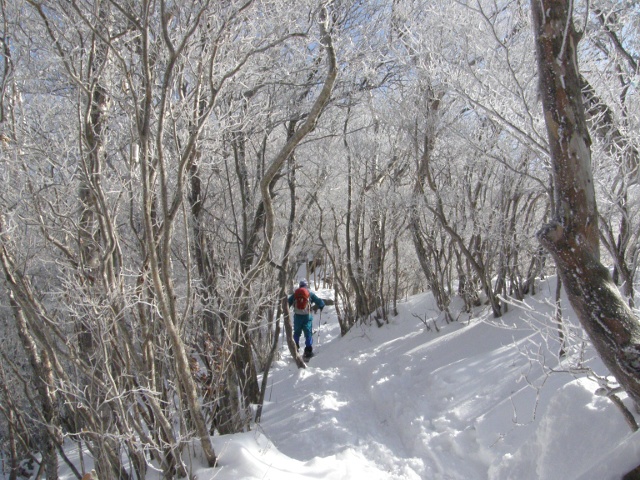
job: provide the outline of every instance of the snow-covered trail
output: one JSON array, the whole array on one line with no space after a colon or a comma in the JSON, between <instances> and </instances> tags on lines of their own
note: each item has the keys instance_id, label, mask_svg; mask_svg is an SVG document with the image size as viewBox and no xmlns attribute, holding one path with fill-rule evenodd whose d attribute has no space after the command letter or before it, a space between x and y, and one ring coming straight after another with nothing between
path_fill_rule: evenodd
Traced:
<instances>
[{"instance_id":1,"label":"snow-covered trail","mask_svg":"<svg viewBox=\"0 0 640 480\"><path fill-rule=\"evenodd\" d=\"M559 348L555 324L551 321L553 285L542 285L536 297L527 297L528 308L513 307L500 319L459 317L458 321L427 332L418 317L431 318L436 310L430 293L409 298L399 306L400 314L380 329L374 326L357 326L341 338L333 309L325 308L315 355L307 369L298 369L284 348L272 371L261 424L247 434L214 438L221 463L215 477L201 478L293 480L319 478L335 479L458 480L551 480L563 479L588 480L617 479L637 465L640 455L640 434L633 434L609 399L592 395L598 385L585 378L574 378L558 360ZM602 364L587 350L584 363L603 374Z\"/></svg>"},{"instance_id":2,"label":"snow-covered trail","mask_svg":"<svg viewBox=\"0 0 640 480\"><path fill-rule=\"evenodd\" d=\"M363 346L369 344L366 330L354 331L345 338L336 338L340 331L329 324L323 326L323 334L333 339L316 347L317 355L310 361L307 369L297 370L286 354L273 375L274 382L271 402L265 409L262 424L263 430L283 454L302 460L309 460L315 457L326 457L350 450L370 460L376 458L376 465L386 476L399 474L404 478L421 478L410 473L421 468L421 461L413 458L402 437L385 415L380 416L378 400L374 398L376 382L385 383L385 376L379 373L384 366L373 351L367 351ZM404 404L408 399L401 390L397 392L396 405Z\"/></svg>"},{"instance_id":3,"label":"snow-covered trail","mask_svg":"<svg viewBox=\"0 0 640 480\"><path fill-rule=\"evenodd\" d=\"M488 319L442 325L440 332L427 332L413 314L420 314L432 308L429 294L416 297L403 304L400 314L384 327L356 327L342 339L330 309L325 309L318 352L306 370L297 370L286 351L274 369L269 402L265 409L261 429L283 455L302 461L345 455L353 456L370 468L358 478L423 479L467 479L510 478L517 471L520 478L541 478L524 452L538 450L536 455L549 453L535 441L540 417L561 387L574 379L566 374L549 374L548 369L557 365L557 345L553 336L534 330L518 317L522 312L507 315L497 324ZM627 431L620 416L605 399L596 410L604 408L610 417L601 421L614 424L610 432ZM583 457L564 452L572 469L583 462ZM515 452L527 466L528 473L519 472L518 463L510 460ZM543 318L546 313L546 303L541 301L531 314ZM574 387L581 392L590 395L586 387ZM545 369L533 359L543 359ZM553 412L546 417L549 423L554 419Z\"/></svg>"},{"instance_id":4,"label":"snow-covered trail","mask_svg":"<svg viewBox=\"0 0 640 480\"><path fill-rule=\"evenodd\" d=\"M380 329L374 326L357 326L341 338L333 308L324 308L317 354L306 369L297 369L288 352L281 349L268 383L268 391L261 424L244 433L212 437L219 462L218 468L206 468L197 442L191 442L183 452L192 478L200 480L390 480L617 480L640 463L640 433L632 433L611 400L593 394L598 384L583 376L574 378L558 360L557 332L549 316L555 286L544 283L536 297L527 297L528 309L514 307L500 319L460 317L458 322L442 325L439 331L426 331L418 318L432 318L436 311L429 293L409 298L400 305L400 314ZM604 373L601 363L587 348L583 364ZM76 462L79 453L70 444L69 457ZM68 469L59 476L63 480L75 478ZM160 474L149 470L147 479L160 480Z\"/></svg>"},{"instance_id":5,"label":"snow-covered trail","mask_svg":"<svg viewBox=\"0 0 640 480\"><path fill-rule=\"evenodd\" d=\"M518 342L525 342L532 334L530 330L506 330L481 321L467 326L459 322L443 326L440 333L423 331L419 322L406 311L385 327L357 327L344 338L339 338L334 316L328 311L323 315L328 324L322 326L321 333L325 343L315 347L319 354L311 360L307 370L298 370L287 358L288 352L274 371L270 404L265 409L262 428L282 453L300 460L330 456L350 448L370 461L390 478L487 478L476 473L488 469L491 458L481 453L475 428L477 419L518 388L517 383L524 373L531 374L529 362L517 348ZM419 312L430 301L428 295L407 304L403 308ZM455 342L464 344L467 348L450 348ZM503 368L505 364L512 365L507 372Z\"/></svg>"}]
</instances>

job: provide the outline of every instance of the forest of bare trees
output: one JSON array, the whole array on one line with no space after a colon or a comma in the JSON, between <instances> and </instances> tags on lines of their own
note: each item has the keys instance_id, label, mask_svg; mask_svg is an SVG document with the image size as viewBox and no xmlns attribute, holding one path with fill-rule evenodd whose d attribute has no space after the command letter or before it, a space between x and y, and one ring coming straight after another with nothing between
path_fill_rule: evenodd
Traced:
<instances>
[{"instance_id":1,"label":"forest of bare trees","mask_svg":"<svg viewBox=\"0 0 640 480\"><path fill-rule=\"evenodd\" d=\"M405 296L428 290L434 294L443 321L456 321L449 304L459 297L467 310L483 306L496 318L506 313L508 296L520 300L535 292L537 280L558 271L601 357L633 399L640 403L640 347L634 285L640 261L640 101L640 7L636 2L613 0L376 0L224 0L0 0L0 255L3 277L0 293L0 450L11 466L38 453L45 478L56 479L65 440L89 450L100 478L143 479L151 463L168 478L184 477L195 440L210 467L217 462L210 436L249 430L264 399L265 381L283 330L299 367L306 365L296 353L286 301L302 265L323 286L333 289L342 334L358 323L384 325ZM575 271L602 280L589 294ZM586 318L601 306L601 317Z\"/></svg>"}]
</instances>

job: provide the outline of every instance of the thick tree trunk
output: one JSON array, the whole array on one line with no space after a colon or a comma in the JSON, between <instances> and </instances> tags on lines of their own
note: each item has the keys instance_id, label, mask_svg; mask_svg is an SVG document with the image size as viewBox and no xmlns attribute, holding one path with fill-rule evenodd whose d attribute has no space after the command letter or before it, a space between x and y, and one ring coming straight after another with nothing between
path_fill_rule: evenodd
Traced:
<instances>
[{"instance_id":1,"label":"thick tree trunk","mask_svg":"<svg viewBox=\"0 0 640 480\"><path fill-rule=\"evenodd\" d=\"M577 46L580 36L575 30L572 20L572 0L531 0L537 51L540 85L552 163L555 205L554 220L538 233L538 238L554 257L570 302L603 362L634 401L640 405L640 323L619 293L606 268L599 261L598 217L591 168L590 139L586 122L577 62Z\"/></svg>"}]
</instances>

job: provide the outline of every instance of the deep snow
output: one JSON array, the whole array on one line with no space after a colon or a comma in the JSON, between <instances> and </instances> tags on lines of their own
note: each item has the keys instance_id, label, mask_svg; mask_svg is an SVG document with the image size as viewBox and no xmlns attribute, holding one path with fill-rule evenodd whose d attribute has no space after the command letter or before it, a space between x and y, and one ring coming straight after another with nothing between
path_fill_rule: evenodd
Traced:
<instances>
[{"instance_id":1,"label":"deep snow","mask_svg":"<svg viewBox=\"0 0 640 480\"><path fill-rule=\"evenodd\" d=\"M306 369L297 369L284 347L271 371L262 422L247 433L213 437L220 467L213 469L199 467L200 456L193 457L192 472L197 480L380 479L549 479L617 479L640 463L640 434L633 434L618 410L608 398L593 394L599 385L585 373L570 373L568 366L589 366L598 374L606 373L591 349L572 351L572 361L557 362L559 344L549 316L555 285L544 282L536 296L525 299L526 305L512 305L503 318L495 320L479 310L472 316L461 314L456 322L446 324L438 316L430 294L414 296L399 304L399 314L383 327L355 326L349 334L341 338L333 307L325 307L315 348L317 354ZM420 319L431 319L429 332ZM435 318L440 331L432 329ZM565 315L571 311L565 302Z\"/></svg>"}]
</instances>

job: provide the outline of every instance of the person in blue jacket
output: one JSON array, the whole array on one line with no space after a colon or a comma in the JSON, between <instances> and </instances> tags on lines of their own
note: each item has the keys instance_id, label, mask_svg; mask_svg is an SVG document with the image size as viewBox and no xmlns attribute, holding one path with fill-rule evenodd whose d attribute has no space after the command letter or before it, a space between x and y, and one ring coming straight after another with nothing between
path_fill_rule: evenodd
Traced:
<instances>
[{"instance_id":1,"label":"person in blue jacket","mask_svg":"<svg viewBox=\"0 0 640 480\"><path fill-rule=\"evenodd\" d=\"M288 301L289 307L294 307L294 338L297 348L300 349L299 342L301 333L304 333L305 339L304 357L310 357L313 355L312 338L312 328L313 318L311 314L311 304L313 303L322 311L325 305L324 301L308 288L308 284L306 280L302 280L293 294L288 297Z\"/></svg>"}]
</instances>

